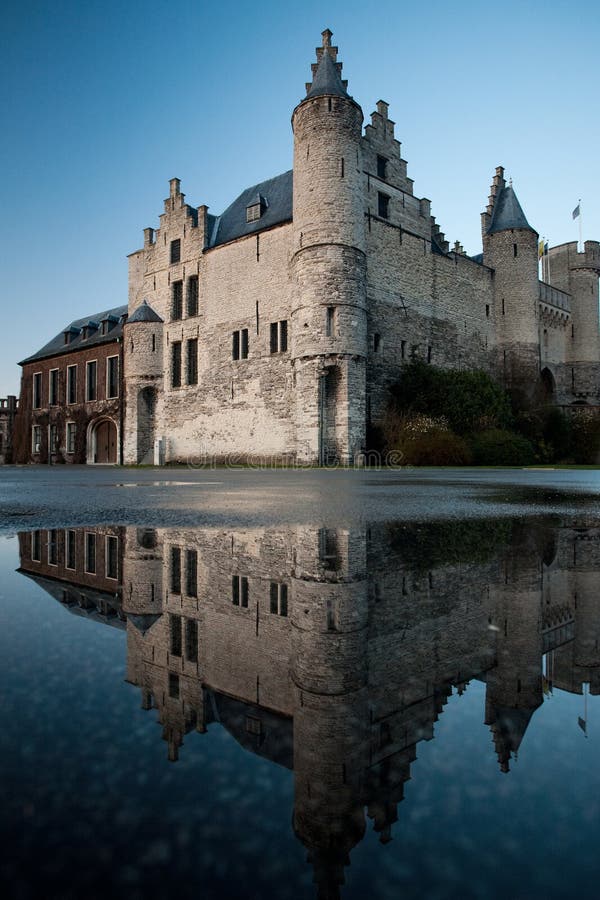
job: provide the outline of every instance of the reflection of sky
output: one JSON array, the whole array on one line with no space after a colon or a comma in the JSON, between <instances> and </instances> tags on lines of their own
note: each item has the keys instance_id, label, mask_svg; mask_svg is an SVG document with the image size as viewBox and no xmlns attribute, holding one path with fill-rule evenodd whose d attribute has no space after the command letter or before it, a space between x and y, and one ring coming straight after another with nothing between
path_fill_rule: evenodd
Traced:
<instances>
[{"instance_id":1,"label":"reflection of sky","mask_svg":"<svg viewBox=\"0 0 600 900\"><path fill-rule=\"evenodd\" d=\"M378 98L387 99L417 195L432 198L432 211L451 243L460 238L469 253L480 251L480 220L496 165L505 165L531 224L555 244L579 237L570 213L581 196L586 237L600 238L596 164L599 133L597 110L597 48L600 29L596 1L581 0L576 6L555 0L542 4L508 0L500 6L467 0L459 4L378 2L376 16L357 0L306 1L299 4L231 1L191 3L187 0L36 3L24 1L4 8L0 92L7 127L0 149L5 214L0 222L0 242L6 261L0 293L12 325L0 334L0 382L2 394L18 391L17 360L38 349L72 319L127 302L126 255L139 247L144 226L156 226L170 177L179 176L191 206L207 203L213 213L221 213L241 190L292 167L291 111L303 94L322 29L332 28L352 94L360 101L367 122Z\"/></svg>"},{"instance_id":2,"label":"reflection of sky","mask_svg":"<svg viewBox=\"0 0 600 900\"><path fill-rule=\"evenodd\" d=\"M125 632L71 615L34 583L13 571L18 565L17 541L0 538L0 658L4 664L0 700L0 761L3 771L1 830L9 879L22 876L34 858L47 877L78 888L77 898L104 886L102 879L110 871L118 892L159 890L165 877L177 879L177 896L314 898L315 890L305 852L292 831L293 774L245 751L218 725L211 725L207 735L188 734L178 763L169 765L155 711L141 711L139 690L125 683ZM534 714L510 774L500 774L489 728L483 724L485 685L473 680L462 697L453 694L436 724L434 740L419 743L389 846L380 846L369 825L365 839L352 852L342 898L451 897L539 897L594 896L600 869L597 853L600 783L597 761L600 729L600 701L588 698L588 740L576 725L583 713L583 697L556 691Z\"/></svg>"}]
</instances>

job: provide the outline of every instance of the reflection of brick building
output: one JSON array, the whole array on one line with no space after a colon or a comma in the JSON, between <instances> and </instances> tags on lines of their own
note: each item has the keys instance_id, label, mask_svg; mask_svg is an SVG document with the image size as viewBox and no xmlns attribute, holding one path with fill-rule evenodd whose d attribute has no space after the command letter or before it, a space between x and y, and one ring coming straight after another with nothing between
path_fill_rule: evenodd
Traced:
<instances>
[{"instance_id":1,"label":"reflection of brick building","mask_svg":"<svg viewBox=\"0 0 600 900\"><path fill-rule=\"evenodd\" d=\"M70 463L116 463L121 461L122 379L122 329L128 307L118 307L71 323L39 351L22 362L23 367L19 411L15 432L15 457L17 462Z\"/></svg>"},{"instance_id":2,"label":"reflection of brick building","mask_svg":"<svg viewBox=\"0 0 600 900\"><path fill-rule=\"evenodd\" d=\"M116 527L95 527L87 529L53 529L24 532L19 535L20 555L20 571L33 579L50 594L75 613L124 627L125 620L122 611L121 590L124 529Z\"/></svg>"},{"instance_id":3,"label":"reflection of brick building","mask_svg":"<svg viewBox=\"0 0 600 900\"><path fill-rule=\"evenodd\" d=\"M13 462L13 438L14 422L18 407L18 402L15 396L10 395L5 398L0 398L0 465Z\"/></svg>"},{"instance_id":4,"label":"reflection of brick building","mask_svg":"<svg viewBox=\"0 0 600 900\"><path fill-rule=\"evenodd\" d=\"M176 760L186 737L221 723L243 747L294 771L295 793L293 828L308 852L322 896L336 897L353 847L362 839L369 818L383 843L389 840L420 740L432 739L435 724L453 690L462 693L472 678L486 682L485 721L490 727L500 769L506 773L543 698L542 658L556 685L577 692L587 680L598 693L600 617L593 588L600 568L600 531L579 523L553 531L515 525L511 534L492 535L492 551L449 563L410 556L410 528L327 529L314 527L242 530L95 529L99 546L112 534L119 536L119 568L128 643L128 680L140 688L144 709L156 709L170 760ZM61 533L43 533L41 538L21 535L22 570L48 572L48 558L58 559L55 578L72 578L64 567L68 539ZM427 543L424 528L412 535L417 551ZM76 545L85 555L84 534L77 531Z\"/></svg>"}]
</instances>

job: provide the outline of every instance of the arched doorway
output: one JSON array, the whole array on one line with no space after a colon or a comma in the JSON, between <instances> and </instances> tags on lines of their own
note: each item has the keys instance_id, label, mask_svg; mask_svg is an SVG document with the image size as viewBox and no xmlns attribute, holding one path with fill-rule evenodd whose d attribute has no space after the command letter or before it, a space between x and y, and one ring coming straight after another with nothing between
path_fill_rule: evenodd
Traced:
<instances>
[{"instance_id":1,"label":"arched doorway","mask_svg":"<svg viewBox=\"0 0 600 900\"><path fill-rule=\"evenodd\" d=\"M117 464L117 429L115 423L110 419L102 419L92 425L89 445L88 462L99 464Z\"/></svg>"},{"instance_id":2,"label":"arched doorway","mask_svg":"<svg viewBox=\"0 0 600 900\"><path fill-rule=\"evenodd\" d=\"M549 403L553 402L555 398L556 386L555 380L553 375L549 368L545 367L541 372L541 380L543 396L545 402Z\"/></svg>"},{"instance_id":3,"label":"arched doorway","mask_svg":"<svg viewBox=\"0 0 600 900\"><path fill-rule=\"evenodd\" d=\"M332 465L339 461L339 450L337 436L337 424L338 398L340 387L340 372L337 367L333 366L326 369L325 373L320 377L319 388L319 465Z\"/></svg>"},{"instance_id":4,"label":"arched doorway","mask_svg":"<svg viewBox=\"0 0 600 900\"><path fill-rule=\"evenodd\" d=\"M139 391L137 399L137 464L150 464L154 462L155 424L157 393L155 388L151 386L146 386Z\"/></svg>"}]
</instances>

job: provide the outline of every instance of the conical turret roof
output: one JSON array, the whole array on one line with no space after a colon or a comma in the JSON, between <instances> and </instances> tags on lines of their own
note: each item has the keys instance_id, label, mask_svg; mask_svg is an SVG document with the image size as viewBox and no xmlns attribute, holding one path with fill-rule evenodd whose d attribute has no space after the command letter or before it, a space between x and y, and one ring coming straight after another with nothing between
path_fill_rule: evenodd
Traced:
<instances>
[{"instance_id":1,"label":"conical turret roof","mask_svg":"<svg viewBox=\"0 0 600 900\"><path fill-rule=\"evenodd\" d=\"M529 224L511 184L502 188L495 201L490 225L488 229L488 234L510 229L526 229L531 231L535 231Z\"/></svg>"},{"instance_id":2,"label":"conical turret roof","mask_svg":"<svg viewBox=\"0 0 600 900\"><path fill-rule=\"evenodd\" d=\"M307 94L307 98L311 98L316 96L329 95L347 97L349 96L345 88L336 63L326 47L317 66L311 87Z\"/></svg>"},{"instance_id":3,"label":"conical turret roof","mask_svg":"<svg viewBox=\"0 0 600 900\"><path fill-rule=\"evenodd\" d=\"M127 320L127 324L145 322L152 323L161 323L164 321L149 305L145 299L142 303Z\"/></svg>"}]
</instances>

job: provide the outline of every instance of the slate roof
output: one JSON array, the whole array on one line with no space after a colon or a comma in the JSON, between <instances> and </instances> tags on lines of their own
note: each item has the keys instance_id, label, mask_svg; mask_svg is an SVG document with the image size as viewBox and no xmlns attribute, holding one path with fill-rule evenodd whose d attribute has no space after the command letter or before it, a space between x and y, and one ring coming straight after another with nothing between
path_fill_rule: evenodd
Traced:
<instances>
[{"instance_id":1,"label":"slate roof","mask_svg":"<svg viewBox=\"0 0 600 900\"><path fill-rule=\"evenodd\" d=\"M349 96L344 86L336 64L329 53L325 50L322 55L313 79L311 87L307 94L305 99L325 95L332 95L345 97Z\"/></svg>"},{"instance_id":2,"label":"slate roof","mask_svg":"<svg viewBox=\"0 0 600 900\"><path fill-rule=\"evenodd\" d=\"M534 231L527 221L527 220L513 189L510 185L503 188L496 199L493 210L491 222L487 232L489 234L510 229L525 229Z\"/></svg>"},{"instance_id":3,"label":"slate roof","mask_svg":"<svg viewBox=\"0 0 600 900\"><path fill-rule=\"evenodd\" d=\"M128 319L128 323L140 323L144 322L151 323L163 323L164 321L144 299L142 303Z\"/></svg>"},{"instance_id":4,"label":"slate roof","mask_svg":"<svg viewBox=\"0 0 600 900\"><path fill-rule=\"evenodd\" d=\"M222 215L215 218L213 224L208 246L214 247L244 236L262 231L272 226L292 220L293 198L293 172L290 170L280 175L246 189L238 197L225 211ZM246 207L257 203L257 194L263 199L263 210L259 219L251 222L246 222Z\"/></svg>"},{"instance_id":5,"label":"slate roof","mask_svg":"<svg viewBox=\"0 0 600 900\"><path fill-rule=\"evenodd\" d=\"M38 360L74 352L92 346L113 342L122 335L122 326L121 317L127 314L128 310L127 304L83 317L68 324L50 341L38 351L20 362L21 365ZM81 330L91 322L98 324L98 330L91 334L85 341ZM107 319L116 322L106 335L101 334L100 323ZM70 331L73 339L66 345L64 341L64 331Z\"/></svg>"}]
</instances>

